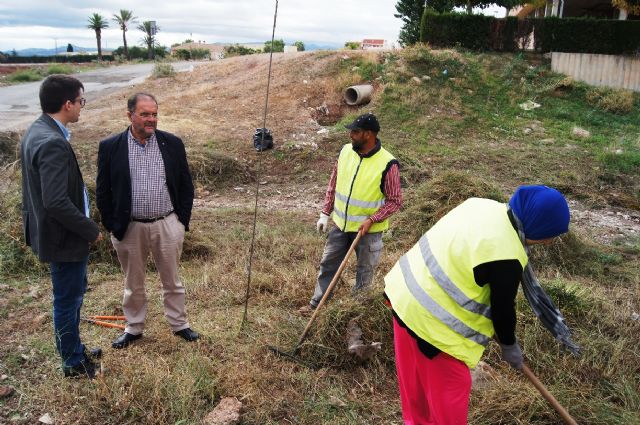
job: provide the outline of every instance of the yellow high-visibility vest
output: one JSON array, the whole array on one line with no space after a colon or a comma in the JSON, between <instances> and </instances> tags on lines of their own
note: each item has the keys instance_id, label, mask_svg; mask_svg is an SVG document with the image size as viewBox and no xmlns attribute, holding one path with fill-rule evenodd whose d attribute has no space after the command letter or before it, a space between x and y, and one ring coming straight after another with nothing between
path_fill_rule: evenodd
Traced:
<instances>
[{"instance_id":1,"label":"yellow high-visibility vest","mask_svg":"<svg viewBox=\"0 0 640 425\"><path fill-rule=\"evenodd\" d=\"M524 269L528 261L527 254L507 215L507 205L489 199L471 198L454 208L421 237L417 244L402 257L385 277L385 291L398 317L417 335L442 351L464 362L471 368L476 366L494 332L490 306L490 285L480 286L475 282L473 268L487 262L517 259Z\"/></svg>"},{"instance_id":2,"label":"yellow high-visibility vest","mask_svg":"<svg viewBox=\"0 0 640 425\"><path fill-rule=\"evenodd\" d=\"M350 143L343 146L339 156L338 162L336 188L332 220L343 232L356 232L362 223L384 205L385 196L382 190L382 176L390 161L396 158L383 148L370 157L360 157L353 149ZM381 232L389 228L388 218L383 221L373 224L368 232L372 233Z\"/></svg>"}]
</instances>

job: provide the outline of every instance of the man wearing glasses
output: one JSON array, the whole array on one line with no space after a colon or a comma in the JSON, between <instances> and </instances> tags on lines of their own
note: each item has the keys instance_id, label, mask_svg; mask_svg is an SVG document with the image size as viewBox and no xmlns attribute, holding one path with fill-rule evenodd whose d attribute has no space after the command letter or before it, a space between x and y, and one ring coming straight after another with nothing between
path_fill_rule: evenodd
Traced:
<instances>
[{"instance_id":1,"label":"man wearing glasses","mask_svg":"<svg viewBox=\"0 0 640 425\"><path fill-rule=\"evenodd\" d=\"M111 343L113 348L122 349L142 336L147 308L144 280L147 260L150 251L162 282L165 316L174 334L190 342L198 339L199 335L189 327L185 307L185 289L178 276L178 269L185 231L188 230L194 195L194 190L183 141L174 135L157 129L158 115L158 103L153 95L145 93L137 93L130 97L127 104L127 115L131 123L128 129L101 142L99 146L96 194L98 207L103 225L111 234L111 240L125 276L123 304L123 311L127 321L125 332Z\"/></svg>"},{"instance_id":2,"label":"man wearing glasses","mask_svg":"<svg viewBox=\"0 0 640 425\"><path fill-rule=\"evenodd\" d=\"M22 139L20 153L22 168L22 214L25 240L41 261L49 263L53 290L53 317L56 348L62 358L64 376L94 378L97 368L93 360L101 355L101 349L86 350L80 339L79 329L80 311L87 285L87 265L90 244L101 239L98 225L90 219L88 194L70 141L68 124L77 122L86 100L82 97L84 88L80 80L64 75L51 75L45 79L40 88L39 97L43 113L29 128Z\"/></svg>"}]
</instances>

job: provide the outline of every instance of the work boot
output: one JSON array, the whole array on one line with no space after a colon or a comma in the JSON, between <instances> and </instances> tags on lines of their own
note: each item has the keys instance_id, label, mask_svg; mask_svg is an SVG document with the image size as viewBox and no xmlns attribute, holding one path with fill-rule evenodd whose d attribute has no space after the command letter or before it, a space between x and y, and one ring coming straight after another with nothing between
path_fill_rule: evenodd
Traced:
<instances>
[{"instance_id":1,"label":"work boot","mask_svg":"<svg viewBox=\"0 0 640 425\"><path fill-rule=\"evenodd\" d=\"M92 361L86 357L77 365L72 367L63 367L64 376L68 378L81 378L86 377L90 379L94 379L96 375L99 371L99 365L97 365Z\"/></svg>"},{"instance_id":2,"label":"work boot","mask_svg":"<svg viewBox=\"0 0 640 425\"><path fill-rule=\"evenodd\" d=\"M311 316L315 310L317 308L309 304L298 309L298 313L303 316Z\"/></svg>"}]
</instances>

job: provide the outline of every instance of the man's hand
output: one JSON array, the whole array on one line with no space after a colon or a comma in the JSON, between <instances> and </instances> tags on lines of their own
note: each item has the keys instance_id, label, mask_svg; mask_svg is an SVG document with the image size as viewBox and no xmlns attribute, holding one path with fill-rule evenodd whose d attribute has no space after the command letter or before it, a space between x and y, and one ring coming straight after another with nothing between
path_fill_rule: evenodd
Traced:
<instances>
[{"instance_id":1,"label":"man's hand","mask_svg":"<svg viewBox=\"0 0 640 425\"><path fill-rule=\"evenodd\" d=\"M321 212L320 217L316 224L317 232L326 232L328 229L328 224L329 216Z\"/></svg>"},{"instance_id":2,"label":"man's hand","mask_svg":"<svg viewBox=\"0 0 640 425\"><path fill-rule=\"evenodd\" d=\"M363 236L364 235L368 233L370 229L374 222L370 219L372 218L367 218L361 225L358 230L358 232L361 232Z\"/></svg>"},{"instance_id":3,"label":"man's hand","mask_svg":"<svg viewBox=\"0 0 640 425\"><path fill-rule=\"evenodd\" d=\"M523 362L523 355L520 347L517 341L512 345L500 344L502 351L502 359L510 364L514 368L517 370L522 370Z\"/></svg>"}]
</instances>

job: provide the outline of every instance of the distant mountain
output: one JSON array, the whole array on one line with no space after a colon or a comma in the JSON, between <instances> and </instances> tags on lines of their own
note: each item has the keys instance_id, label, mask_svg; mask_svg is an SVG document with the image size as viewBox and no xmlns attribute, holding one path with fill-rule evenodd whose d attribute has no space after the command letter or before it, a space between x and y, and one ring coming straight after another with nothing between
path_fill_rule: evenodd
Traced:
<instances>
[{"instance_id":1,"label":"distant mountain","mask_svg":"<svg viewBox=\"0 0 640 425\"><path fill-rule=\"evenodd\" d=\"M336 43L318 42L309 42L303 41L305 46L305 50L309 51L314 50L336 50L342 48L343 44ZM255 45L255 47L261 48L264 46L264 42L243 42L238 44L247 46L251 46ZM285 45L292 45L296 40L285 40ZM227 45L232 44L236 44L235 42L229 43L221 42L223 43L213 43L216 44L223 44Z\"/></svg>"},{"instance_id":2,"label":"distant mountain","mask_svg":"<svg viewBox=\"0 0 640 425\"><path fill-rule=\"evenodd\" d=\"M310 43L304 42L305 48L305 50L311 51L312 50L335 50L339 49L343 47L343 45L335 43Z\"/></svg>"},{"instance_id":3,"label":"distant mountain","mask_svg":"<svg viewBox=\"0 0 640 425\"><path fill-rule=\"evenodd\" d=\"M28 49L16 50L17 56L51 56L56 54L56 49L54 48L49 49L35 48L26 48ZM74 52L94 52L97 50L96 46L92 47L82 47L73 45ZM57 53L66 52L67 45L57 47ZM106 49L102 49L103 54L111 53L113 49ZM10 49L3 53L11 54L12 52Z\"/></svg>"}]
</instances>

